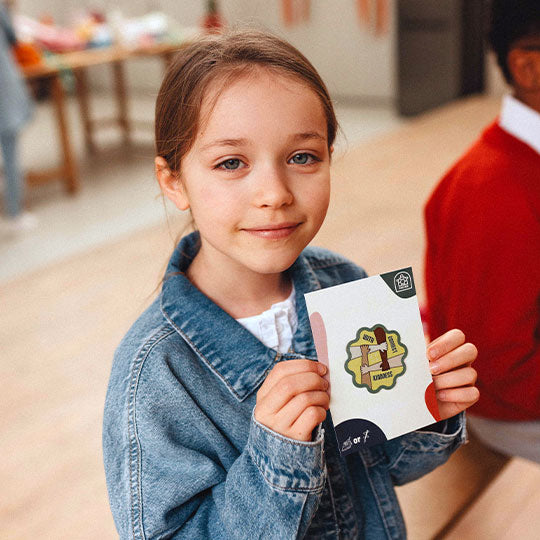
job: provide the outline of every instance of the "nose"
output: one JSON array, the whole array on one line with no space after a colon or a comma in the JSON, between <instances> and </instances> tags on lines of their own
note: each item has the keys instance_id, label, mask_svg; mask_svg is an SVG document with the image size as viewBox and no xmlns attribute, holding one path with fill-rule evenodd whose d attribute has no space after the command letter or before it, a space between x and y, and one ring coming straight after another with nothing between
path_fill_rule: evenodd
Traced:
<instances>
[{"instance_id":1,"label":"nose","mask_svg":"<svg viewBox=\"0 0 540 540\"><path fill-rule=\"evenodd\" d=\"M290 187L288 178L285 170L277 165L269 165L259 170L255 178L254 203L257 206L263 208L278 208L289 205L293 202L294 197Z\"/></svg>"}]
</instances>

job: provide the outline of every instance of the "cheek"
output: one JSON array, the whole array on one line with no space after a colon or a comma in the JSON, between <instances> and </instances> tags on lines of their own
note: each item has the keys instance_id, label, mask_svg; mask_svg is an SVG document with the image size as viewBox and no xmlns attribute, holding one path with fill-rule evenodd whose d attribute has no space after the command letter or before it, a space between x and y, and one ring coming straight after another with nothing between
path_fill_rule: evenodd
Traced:
<instances>
[{"instance_id":1,"label":"cheek","mask_svg":"<svg viewBox=\"0 0 540 540\"><path fill-rule=\"evenodd\" d=\"M330 197L330 180L329 176L323 177L317 182L309 186L309 188L306 192L306 196L305 201L306 203L320 219L324 219L329 205Z\"/></svg>"},{"instance_id":2,"label":"cheek","mask_svg":"<svg viewBox=\"0 0 540 540\"><path fill-rule=\"evenodd\" d=\"M231 185L222 185L212 182L208 180L200 184L196 190L191 192L191 209L195 222L203 226L203 224L214 226L218 223L225 224L235 220L240 214L240 199Z\"/></svg>"}]
</instances>

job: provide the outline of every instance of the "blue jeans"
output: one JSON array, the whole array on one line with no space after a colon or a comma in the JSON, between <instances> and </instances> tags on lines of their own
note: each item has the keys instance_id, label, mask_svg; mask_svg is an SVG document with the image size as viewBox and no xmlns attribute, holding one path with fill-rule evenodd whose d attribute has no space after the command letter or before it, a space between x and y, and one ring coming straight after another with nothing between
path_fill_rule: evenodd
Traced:
<instances>
[{"instance_id":1,"label":"blue jeans","mask_svg":"<svg viewBox=\"0 0 540 540\"><path fill-rule=\"evenodd\" d=\"M7 215L11 217L16 217L21 211L23 184L23 178L18 159L18 134L15 132L5 132L0 135L0 145L2 150L4 165L5 179L4 202Z\"/></svg>"}]
</instances>

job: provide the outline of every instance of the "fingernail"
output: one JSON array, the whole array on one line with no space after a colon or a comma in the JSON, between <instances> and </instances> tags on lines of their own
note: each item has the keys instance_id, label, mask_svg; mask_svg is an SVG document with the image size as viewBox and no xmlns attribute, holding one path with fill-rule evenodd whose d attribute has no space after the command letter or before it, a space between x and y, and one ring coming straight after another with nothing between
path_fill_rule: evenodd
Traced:
<instances>
[{"instance_id":1,"label":"fingernail","mask_svg":"<svg viewBox=\"0 0 540 540\"><path fill-rule=\"evenodd\" d=\"M319 373L322 375L326 374L327 370L326 366L324 364L320 364L319 362L318 367Z\"/></svg>"},{"instance_id":2,"label":"fingernail","mask_svg":"<svg viewBox=\"0 0 540 540\"><path fill-rule=\"evenodd\" d=\"M436 349L434 348L430 348L428 351L428 355L430 359L435 359L438 357L438 353Z\"/></svg>"},{"instance_id":3,"label":"fingernail","mask_svg":"<svg viewBox=\"0 0 540 540\"><path fill-rule=\"evenodd\" d=\"M440 370L440 365L434 362L432 363L430 363L430 370L432 374L435 374L439 372Z\"/></svg>"},{"instance_id":4,"label":"fingernail","mask_svg":"<svg viewBox=\"0 0 540 540\"><path fill-rule=\"evenodd\" d=\"M446 398L446 393L443 391L439 392L438 391L437 397L438 399L443 400Z\"/></svg>"}]
</instances>

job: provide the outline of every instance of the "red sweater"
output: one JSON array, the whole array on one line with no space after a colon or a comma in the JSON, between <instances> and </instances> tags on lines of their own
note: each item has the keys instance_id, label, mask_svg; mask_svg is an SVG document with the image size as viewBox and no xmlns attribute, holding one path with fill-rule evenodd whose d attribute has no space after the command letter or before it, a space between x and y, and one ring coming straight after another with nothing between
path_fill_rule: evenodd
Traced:
<instances>
[{"instance_id":1,"label":"red sweater","mask_svg":"<svg viewBox=\"0 0 540 540\"><path fill-rule=\"evenodd\" d=\"M477 385L481 393L479 402L469 409L476 415L501 420L540 420L540 155L530 147L509 134L494 123L439 183L425 207L427 237L426 284L429 309L428 322L432 339L452 328L460 328L466 333L467 339L478 347L479 354L474 366L478 372Z\"/></svg>"}]
</instances>

